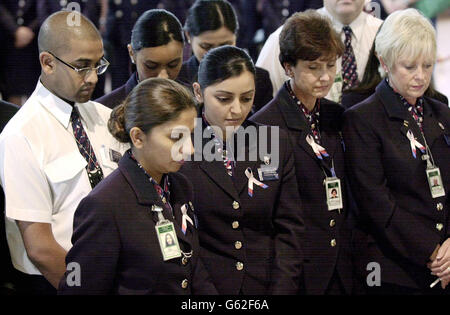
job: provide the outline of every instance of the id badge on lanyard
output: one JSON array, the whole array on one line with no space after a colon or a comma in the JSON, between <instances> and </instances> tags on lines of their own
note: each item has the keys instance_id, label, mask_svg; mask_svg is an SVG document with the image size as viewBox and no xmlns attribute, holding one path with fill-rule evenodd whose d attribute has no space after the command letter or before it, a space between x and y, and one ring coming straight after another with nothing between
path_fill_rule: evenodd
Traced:
<instances>
[{"instance_id":1,"label":"id badge on lanyard","mask_svg":"<svg viewBox=\"0 0 450 315\"><path fill-rule=\"evenodd\" d=\"M173 222L166 220L162 214L163 209L159 206L153 205L152 207L152 211L158 213L158 221L155 226L156 233L158 238L161 251L163 256L163 260L166 261L175 258L181 257L181 252L175 230Z\"/></svg>"},{"instance_id":2,"label":"id badge on lanyard","mask_svg":"<svg viewBox=\"0 0 450 315\"><path fill-rule=\"evenodd\" d=\"M340 179L336 175L334 169L334 161L332 158L332 164L331 171L332 177L327 176L325 170L323 170L325 175L324 183L327 203L328 211L338 210L339 214L343 206L343 199L342 194L341 183ZM311 135L308 135L306 138L307 143L311 146L317 158L322 162L324 157L329 157L329 156L325 148L316 143Z\"/></svg>"},{"instance_id":3,"label":"id badge on lanyard","mask_svg":"<svg viewBox=\"0 0 450 315\"><path fill-rule=\"evenodd\" d=\"M426 161L427 165L426 170L426 175L430 191L432 198L436 198L440 197L445 196L445 192L441 175L440 170L434 163L434 160L432 156L424 135L422 134L425 146L418 142L414 136L411 130L408 129L407 136L410 141L411 150L414 158L416 158L416 147L423 153L422 160Z\"/></svg>"},{"instance_id":4,"label":"id badge on lanyard","mask_svg":"<svg viewBox=\"0 0 450 315\"><path fill-rule=\"evenodd\" d=\"M442 179L439 168L435 166L430 166L432 167L427 167L426 172L428 182L432 198L436 198L440 197L445 196L445 188L444 190Z\"/></svg>"},{"instance_id":5,"label":"id badge on lanyard","mask_svg":"<svg viewBox=\"0 0 450 315\"><path fill-rule=\"evenodd\" d=\"M328 207L328 211L338 210L340 213L340 211L343 207L343 200L342 195L341 182L339 178L335 177L326 177L324 181L326 197Z\"/></svg>"}]
</instances>

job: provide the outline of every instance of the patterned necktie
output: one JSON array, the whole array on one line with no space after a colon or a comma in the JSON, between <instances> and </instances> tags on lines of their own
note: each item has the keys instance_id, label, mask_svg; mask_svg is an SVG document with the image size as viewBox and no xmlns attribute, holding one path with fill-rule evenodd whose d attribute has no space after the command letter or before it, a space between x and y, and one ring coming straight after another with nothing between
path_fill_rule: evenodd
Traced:
<instances>
[{"instance_id":1,"label":"patterned necktie","mask_svg":"<svg viewBox=\"0 0 450 315\"><path fill-rule=\"evenodd\" d=\"M74 134L77 144L79 150L82 156L84 157L88 164L86 167L91 185L93 189L103 178L103 174L89 140L85 131L82 125L78 109L74 107L70 117Z\"/></svg>"},{"instance_id":2,"label":"patterned necktie","mask_svg":"<svg viewBox=\"0 0 450 315\"><path fill-rule=\"evenodd\" d=\"M343 29L345 35L345 39L344 43L345 45L345 49L344 53L342 57L342 65L343 85L342 90L344 91L349 89L355 86L359 83L358 80L356 59L354 53L351 43L352 29L348 26L344 26Z\"/></svg>"}]
</instances>

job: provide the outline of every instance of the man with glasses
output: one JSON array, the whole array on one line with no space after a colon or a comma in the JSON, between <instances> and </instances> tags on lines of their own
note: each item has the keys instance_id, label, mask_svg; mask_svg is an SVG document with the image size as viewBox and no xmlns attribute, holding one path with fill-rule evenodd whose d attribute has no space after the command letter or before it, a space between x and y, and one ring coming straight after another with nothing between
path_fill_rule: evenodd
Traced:
<instances>
[{"instance_id":1,"label":"man with glasses","mask_svg":"<svg viewBox=\"0 0 450 315\"><path fill-rule=\"evenodd\" d=\"M6 231L12 262L21 279L19 286L25 294L54 294L61 278L66 270L65 257L71 245L73 215L79 203L94 187L101 180L116 168L118 159L127 148L119 144L108 132L107 125L111 110L90 100L100 74L104 73L109 64L105 59L101 37L94 25L82 15L74 17L77 13L60 11L49 16L41 26L38 39L41 75L35 91L17 114L9 122L0 136L0 179L5 193Z\"/></svg>"}]
</instances>

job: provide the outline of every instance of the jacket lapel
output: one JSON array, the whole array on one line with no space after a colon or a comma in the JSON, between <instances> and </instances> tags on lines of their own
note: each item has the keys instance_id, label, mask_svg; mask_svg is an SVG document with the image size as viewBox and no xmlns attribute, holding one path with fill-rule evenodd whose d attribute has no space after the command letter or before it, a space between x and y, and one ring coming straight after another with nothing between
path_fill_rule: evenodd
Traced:
<instances>
[{"instance_id":1,"label":"jacket lapel","mask_svg":"<svg viewBox=\"0 0 450 315\"><path fill-rule=\"evenodd\" d=\"M444 126L449 125L449 119L445 119L446 115L441 115L440 110L435 101L428 98L426 98L424 104L424 116L423 127L427 143L431 149L437 138L450 134L449 130L446 130Z\"/></svg>"},{"instance_id":2,"label":"jacket lapel","mask_svg":"<svg viewBox=\"0 0 450 315\"><path fill-rule=\"evenodd\" d=\"M339 146L342 145L342 140L340 135L342 116L344 109L343 107L336 103L332 103L328 100L323 98L320 101L320 132L322 145L326 150L330 157L333 158Z\"/></svg>"},{"instance_id":3,"label":"jacket lapel","mask_svg":"<svg viewBox=\"0 0 450 315\"><path fill-rule=\"evenodd\" d=\"M163 210L163 214L164 218L169 220L174 223L174 225L178 239L181 239L190 244L189 240L181 231L181 205L177 198L180 194L177 191L177 185L171 185L171 203L175 219L175 220L170 212L164 205L160 197L156 191L153 185L145 174L130 157L128 152L126 152L119 162L119 168L122 173L135 193L137 198L138 204L148 207L148 212L154 222L158 222L158 215L151 210L153 205L161 207Z\"/></svg>"},{"instance_id":4,"label":"jacket lapel","mask_svg":"<svg viewBox=\"0 0 450 315\"><path fill-rule=\"evenodd\" d=\"M299 107L293 101L287 90L283 87L277 95L279 108L288 128L300 132L300 135L297 140L297 144L313 159L317 161L317 157L311 147L306 140L307 135L311 133L311 129ZM342 115L343 109L333 110L326 99L321 99L320 118L321 141L323 146L331 158L333 157L336 151L338 142L339 144L341 139L336 139L335 130L339 130L335 122L340 120L335 115Z\"/></svg>"},{"instance_id":5,"label":"jacket lapel","mask_svg":"<svg viewBox=\"0 0 450 315\"><path fill-rule=\"evenodd\" d=\"M222 154L216 151L216 146L214 142L214 136L212 133L207 136L205 134L205 130L207 126L201 117L201 111L199 111L199 115L202 122L202 146L195 146L195 155L201 157L201 161L199 166L215 184L235 199L233 200L239 201L239 197L233 183L232 178L228 175L222 159ZM211 161L207 161L204 156L205 150L209 152L215 158Z\"/></svg>"},{"instance_id":6,"label":"jacket lapel","mask_svg":"<svg viewBox=\"0 0 450 315\"><path fill-rule=\"evenodd\" d=\"M134 72L130 77L126 83L125 88L126 96L130 94L134 87L138 85L138 76L137 72Z\"/></svg>"},{"instance_id":7,"label":"jacket lapel","mask_svg":"<svg viewBox=\"0 0 450 315\"><path fill-rule=\"evenodd\" d=\"M299 107L295 104L284 85L280 90L277 95L279 109L282 115L288 129L299 131L300 135L297 140L297 144L309 155L316 160L316 156L312 149L306 140L306 136L311 132L310 128Z\"/></svg>"},{"instance_id":8,"label":"jacket lapel","mask_svg":"<svg viewBox=\"0 0 450 315\"><path fill-rule=\"evenodd\" d=\"M209 176L214 183L231 196L234 200L239 201L239 196L234 185L231 177L227 173L224 165L222 161L218 161L214 160L209 162L204 160L199 165L202 170ZM236 163L239 164L239 162Z\"/></svg>"}]
</instances>

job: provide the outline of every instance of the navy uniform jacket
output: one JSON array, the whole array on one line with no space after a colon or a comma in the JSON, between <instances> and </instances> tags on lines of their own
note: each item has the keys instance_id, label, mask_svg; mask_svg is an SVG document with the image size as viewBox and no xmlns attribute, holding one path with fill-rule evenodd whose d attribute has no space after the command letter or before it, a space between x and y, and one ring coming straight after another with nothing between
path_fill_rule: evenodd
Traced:
<instances>
[{"instance_id":1,"label":"navy uniform jacket","mask_svg":"<svg viewBox=\"0 0 450 315\"><path fill-rule=\"evenodd\" d=\"M348 200L344 199L344 208L340 215L337 210L328 211L324 182L325 176L312 149L306 141L306 136L311 133L310 127L298 105L294 102L285 87L283 85L274 100L249 119L257 122L277 126L287 131L294 152L296 176L303 208L306 231L305 238L305 252L304 275L306 290L306 294L324 294L333 275L336 270L348 294L352 291L352 269L350 248L351 232L346 221L348 216ZM340 134L341 118L344 109L338 104L326 99L320 99L320 120L321 144L333 159L337 177L341 179L341 186L345 197L345 186L344 153ZM335 246L330 243L334 240Z\"/></svg>"},{"instance_id":2,"label":"navy uniform jacket","mask_svg":"<svg viewBox=\"0 0 450 315\"><path fill-rule=\"evenodd\" d=\"M273 89L268 70L256 67L255 93L254 104L252 110L253 113L257 111L261 108L271 100L272 100ZM182 67L178 76L178 80L183 83L183 84L192 88L192 84L197 81L198 73L199 63L196 57L193 54L187 61L183 62Z\"/></svg>"},{"instance_id":3,"label":"navy uniform jacket","mask_svg":"<svg viewBox=\"0 0 450 315\"><path fill-rule=\"evenodd\" d=\"M19 109L17 105L7 102L0 100L0 134L1 132L8 122Z\"/></svg>"},{"instance_id":4,"label":"navy uniform jacket","mask_svg":"<svg viewBox=\"0 0 450 315\"><path fill-rule=\"evenodd\" d=\"M425 97L423 127L426 140L430 148L436 164L440 169L446 193L444 197L432 198L425 173L426 163L421 159L422 155L417 149L417 158L413 157L407 133L410 129L418 141L424 144L417 124L384 79L377 87L375 93L363 102L345 111L343 133L347 149L346 156L348 174L354 195L361 213L361 218L369 236L365 254L368 261L379 262L381 269L381 281L412 288L425 289L436 279L430 272L426 265L436 246L450 237L449 220L450 169L450 109L445 105L435 100ZM435 287L441 290L439 285Z\"/></svg>"},{"instance_id":5,"label":"navy uniform jacket","mask_svg":"<svg viewBox=\"0 0 450 315\"><path fill-rule=\"evenodd\" d=\"M128 53L127 46L131 40L132 29L138 19L145 11L158 8L159 0L108 0L109 4L106 25L106 33L104 37L106 53L111 64L108 71L111 73L111 83L112 89L116 89L126 83L127 79L133 70Z\"/></svg>"},{"instance_id":6,"label":"navy uniform jacket","mask_svg":"<svg viewBox=\"0 0 450 315\"><path fill-rule=\"evenodd\" d=\"M261 13L262 25L265 33L267 37L277 29L281 25L283 25L287 18L296 12L300 12L304 11L308 9L320 9L323 5L323 0L299 0L291 1L269 0L262 0L261 3L262 12Z\"/></svg>"},{"instance_id":7,"label":"navy uniform jacket","mask_svg":"<svg viewBox=\"0 0 450 315\"><path fill-rule=\"evenodd\" d=\"M160 1L156 0L109 0L107 23L107 32L106 36L107 40L121 46L126 47L126 45L130 43L131 33L133 27L138 18L146 11L152 9L156 9Z\"/></svg>"},{"instance_id":8,"label":"navy uniform jacket","mask_svg":"<svg viewBox=\"0 0 450 315\"><path fill-rule=\"evenodd\" d=\"M134 72L125 84L121 86L109 93L95 100L95 101L100 103L112 109L118 105L124 102L126 98L135 86L138 85L137 72ZM179 82L178 79L174 80L181 84L187 87L183 82Z\"/></svg>"},{"instance_id":9,"label":"navy uniform jacket","mask_svg":"<svg viewBox=\"0 0 450 315\"><path fill-rule=\"evenodd\" d=\"M233 178L228 175L222 160L206 161L204 157L201 161L186 162L180 171L192 181L195 192L195 211L197 215L200 241L203 261L219 293L229 295L296 294L298 290L303 254L299 242L303 235L302 207L298 196L293 157L285 134L280 130L278 152L272 152L272 156L279 154L278 180L263 182L269 186L266 190L254 184L253 198L248 195L248 180L244 172L249 167L258 179L257 170L263 162L261 156L254 160L237 161ZM195 143L196 153L203 149L207 150L209 138L205 137L200 145ZM254 152L256 141L250 145L246 143L245 152ZM270 149L271 140L269 127L267 144ZM258 126L249 121L245 125Z\"/></svg>"},{"instance_id":10,"label":"navy uniform jacket","mask_svg":"<svg viewBox=\"0 0 450 315\"><path fill-rule=\"evenodd\" d=\"M121 86L109 93L95 100L95 101L100 103L112 109L123 102L132 90L138 83L137 76L137 72L134 72L125 84Z\"/></svg>"},{"instance_id":11,"label":"navy uniform jacket","mask_svg":"<svg viewBox=\"0 0 450 315\"><path fill-rule=\"evenodd\" d=\"M44 19L50 15L58 11L63 10L67 8L69 4L73 4L75 3L80 6L81 12L85 16L98 27L98 25L100 14L100 8L101 6L100 1L96 0L57 0L59 1L51 0L41 0L41 8L40 10L43 15Z\"/></svg>"},{"instance_id":12,"label":"navy uniform jacket","mask_svg":"<svg viewBox=\"0 0 450 315\"><path fill-rule=\"evenodd\" d=\"M26 26L32 29L36 36L39 29L41 23L45 17L41 16L39 8L43 2L43 0L26 0L22 2L15 0L7 0L1 1L0 8L0 25L6 33L12 37L19 26Z\"/></svg>"},{"instance_id":13,"label":"navy uniform jacket","mask_svg":"<svg viewBox=\"0 0 450 315\"><path fill-rule=\"evenodd\" d=\"M66 264L76 262L80 265L81 275L81 286L69 286L64 276L60 283L59 294L174 294L178 295L195 294L213 294L217 293L206 272L199 256L199 248L197 230L189 222L186 236L181 232L181 206L190 202L193 198L192 186L183 175L175 173L169 174L170 188L170 201L173 208L175 219L163 205L161 199L145 174L129 156L128 151L119 162L119 168L107 177L85 198L80 202L74 217L74 230L72 238L73 247L69 251L66 257ZM174 223L181 250L185 252L194 251L192 256L184 265L181 256L164 262L155 229L155 225L158 220L157 215L150 210L153 204L164 208L163 215ZM188 209L188 214L194 221L194 213Z\"/></svg>"},{"instance_id":14,"label":"navy uniform jacket","mask_svg":"<svg viewBox=\"0 0 450 315\"><path fill-rule=\"evenodd\" d=\"M356 92L358 91L351 91L345 92L342 94L342 98L341 102L343 106L347 109L363 101L370 96L375 92L375 89L372 90ZM443 103L448 105L448 98L444 95L436 91L435 90L435 95L431 98L433 98Z\"/></svg>"}]
</instances>

